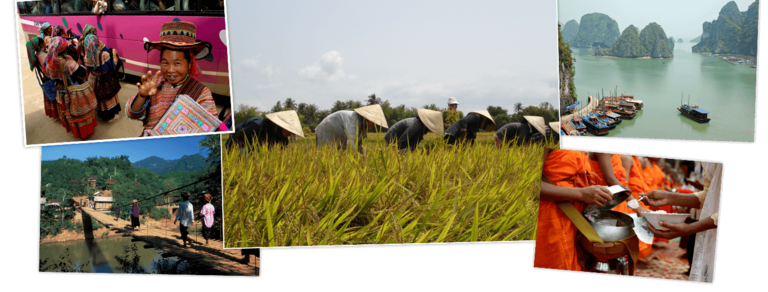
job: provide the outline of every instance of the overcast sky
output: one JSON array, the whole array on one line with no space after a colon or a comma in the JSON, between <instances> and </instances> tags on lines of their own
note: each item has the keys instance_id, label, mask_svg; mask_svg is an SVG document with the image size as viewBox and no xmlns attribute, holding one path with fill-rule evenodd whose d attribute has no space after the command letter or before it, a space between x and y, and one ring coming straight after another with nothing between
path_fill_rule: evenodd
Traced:
<instances>
[{"instance_id":1,"label":"overcast sky","mask_svg":"<svg viewBox=\"0 0 768 292\"><path fill-rule=\"evenodd\" d=\"M230 39L231 74L235 104L247 104L267 111L277 102L290 97L297 101L317 104L322 109L330 109L335 100L364 100L372 93L393 104L417 107L433 103L445 108L449 97L457 97L462 111L483 110L490 104L511 109L515 102L531 105L546 101L557 105L556 1L385 1L229 1L227 14Z\"/></svg>"},{"instance_id":2,"label":"overcast sky","mask_svg":"<svg viewBox=\"0 0 768 292\"><path fill-rule=\"evenodd\" d=\"M583 15L595 12L606 14L617 21L621 33L631 24L641 30L651 22L656 22L662 27L668 37L682 38L687 41L702 34L703 22L716 20L720 11L729 1L723 0L673 0L618 1L614 0L558 0L558 21L564 24L573 19L580 23ZM737 0L736 3L741 11L746 11L755 0Z\"/></svg>"}]
</instances>

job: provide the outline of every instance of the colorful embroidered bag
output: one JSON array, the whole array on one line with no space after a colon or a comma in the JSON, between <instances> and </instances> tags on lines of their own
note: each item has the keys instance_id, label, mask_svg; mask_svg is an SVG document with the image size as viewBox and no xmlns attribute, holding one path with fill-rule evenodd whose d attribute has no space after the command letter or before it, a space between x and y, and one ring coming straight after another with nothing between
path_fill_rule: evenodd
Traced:
<instances>
[{"instance_id":1,"label":"colorful embroidered bag","mask_svg":"<svg viewBox=\"0 0 768 292\"><path fill-rule=\"evenodd\" d=\"M70 113L74 117L86 116L94 111L97 105L97 100L92 88L91 87L89 82L84 82L81 84L74 84L64 64L67 62L62 62L62 71L66 76L64 83L68 97L65 103Z\"/></svg>"},{"instance_id":2,"label":"colorful embroidered bag","mask_svg":"<svg viewBox=\"0 0 768 292\"><path fill-rule=\"evenodd\" d=\"M108 70L104 72L100 76L96 77L94 91L96 98L100 101L111 98L120 92L121 86L119 82L118 71L116 67L113 63L108 61ZM110 59L111 61L113 58L111 50L109 51Z\"/></svg>"}]
</instances>

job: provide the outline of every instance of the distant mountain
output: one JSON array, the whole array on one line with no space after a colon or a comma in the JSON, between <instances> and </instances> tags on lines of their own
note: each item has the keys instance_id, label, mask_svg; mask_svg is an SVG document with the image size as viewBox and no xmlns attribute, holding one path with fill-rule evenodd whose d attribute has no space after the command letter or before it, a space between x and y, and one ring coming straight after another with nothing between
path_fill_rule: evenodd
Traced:
<instances>
[{"instance_id":1,"label":"distant mountain","mask_svg":"<svg viewBox=\"0 0 768 292\"><path fill-rule=\"evenodd\" d=\"M681 38L679 38L678 41L678 43L682 43L685 41Z\"/></svg>"},{"instance_id":2,"label":"distant mountain","mask_svg":"<svg viewBox=\"0 0 768 292\"><path fill-rule=\"evenodd\" d=\"M700 42L702 36L701 35L691 40L690 42L694 42L696 43Z\"/></svg>"},{"instance_id":3,"label":"distant mountain","mask_svg":"<svg viewBox=\"0 0 768 292\"><path fill-rule=\"evenodd\" d=\"M578 33L569 44L574 47L585 48L600 46L604 48L611 47L620 38L620 32L617 22L607 15L600 13L591 13L583 16L580 21Z\"/></svg>"},{"instance_id":4,"label":"distant mountain","mask_svg":"<svg viewBox=\"0 0 768 292\"><path fill-rule=\"evenodd\" d=\"M759 1L756 1L750 5L747 11L743 12L739 11L738 5L733 1L726 4L721 10L717 19L703 24L703 32L701 39L697 45L693 46L692 51L700 53L731 54L739 54L752 56L756 56L757 50L757 46Z\"/></svg>"},{"instance_id":5,"label":"distant mountain","mask_svg":"<svg viewBox=\"0 0 768 292\"><path fill-rule=\"evenodd\" d=\"M570 20L563 26L562 27L561 33L563 38L563 41L569 43L575 38L579 31L579 23L575 20Z\"/></svg>"},{"instance_id":6,"label":"distant mountain","mask_svg":"<svg viewBox=\"0 0 768 292\"><path fill-rule=\"evenodd\" d=\"M635 26L631 25L625 29L618 41L609 49L600 49L595 50L595 55L599 56L603 55L624 58L642 58L646 57L655 58L673 58L674 39L668 39L662 27L656 23L651 23L639 32Z\"/></svg>"},{"instance_id":7,"label":"distant mountain","mask_svg":"<svg viewBox=\"0 0 768 292\"><path fill-rule=\"evenodd\" d=\"M159 157L153 156L144 159L133 163L133 167L143 168L147 169L159 175L161 175L183 170L190 171L198 170L208 166L208 164L203 156L199 154L193 155L185 155L179 159L173 160L167 160Z\"/></svg>"}]
</instances>

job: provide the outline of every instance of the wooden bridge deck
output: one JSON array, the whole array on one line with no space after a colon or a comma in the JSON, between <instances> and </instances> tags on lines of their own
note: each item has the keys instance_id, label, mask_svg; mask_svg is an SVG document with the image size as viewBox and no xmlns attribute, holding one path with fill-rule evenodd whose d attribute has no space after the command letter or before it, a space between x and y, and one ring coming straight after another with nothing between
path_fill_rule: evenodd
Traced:
<instances>
[{"instance_id":1,"label":"wooden bridge deck","mask_svg":"<svg viewBox=\"0 0 768 292\"><path fill-rule=\"evenodd\" d=\"M162 229L155 227L141 226L139 231L132 230L130 222L100 212L88 207L81 207L82 213L88 215L101 224L143 242L148 243L151 247L162 251L164 256L177 256L193 263L207 266L219 273L226 275L256 275L259 267L259 258L246 264L241 261L243 257L239 249L224 249L223 241L210 240L210 246L203 246L205 240L200 236L196 241L194 235L188 236L192 242L191 247L184 248L180 233L176 224L173 230Z\"/></svg>"}]
</instances>

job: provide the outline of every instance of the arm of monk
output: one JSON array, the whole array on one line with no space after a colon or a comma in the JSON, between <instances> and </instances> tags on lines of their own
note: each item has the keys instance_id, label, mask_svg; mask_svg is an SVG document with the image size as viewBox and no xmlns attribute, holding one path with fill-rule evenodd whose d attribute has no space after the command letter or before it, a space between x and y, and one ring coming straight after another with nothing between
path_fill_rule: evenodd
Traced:
<instances>
[{"instance_id":1,"label":"arm of monk","mask_svg":"<svg viewBox=\"0 0 768 292\"><path fill-rule=\"evenodd\" d=\"M545 201L581 201L593 205L602 206L607 202L611 200L613 196L607 187L596 185L582 188L570 187L561 187L554 184L542 173L541 180L540 200ZM544 155L545 161L550 150L546 149Z\"/></svg>"},{"instance_id":2,"label":"arm of monk","mask_svg":"<svg viewBox=\"0 0 768 292\"><path fill-rule=\"evenodd\" d=\"M611 160L611 154L601 153L596 153L592 152L594 153L590 153L590 159L598 161L599 166L606 184L610 186L617 185L621 185L620 181L615 177Z\"/></svg>"}]
</instances>

